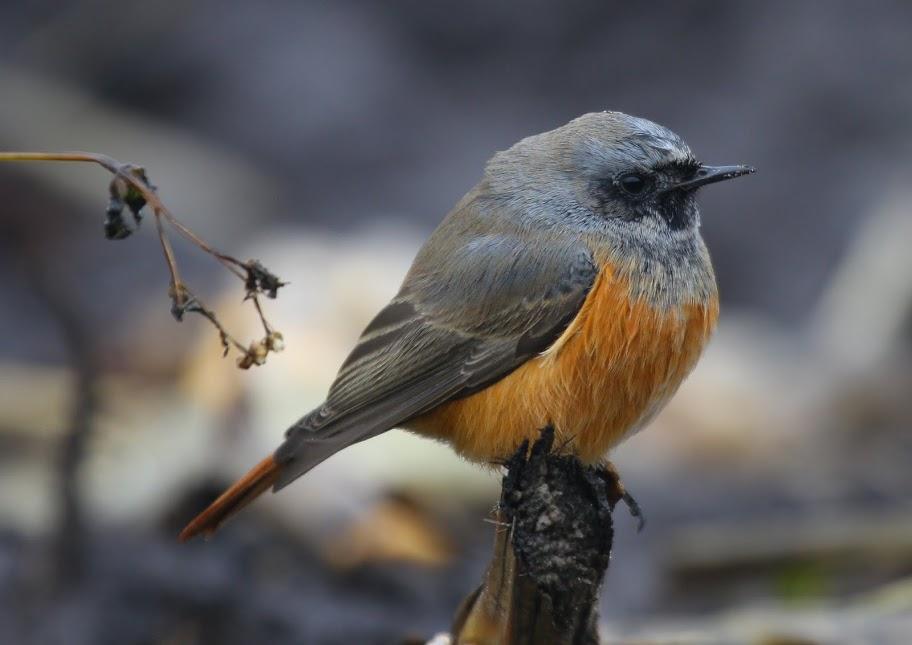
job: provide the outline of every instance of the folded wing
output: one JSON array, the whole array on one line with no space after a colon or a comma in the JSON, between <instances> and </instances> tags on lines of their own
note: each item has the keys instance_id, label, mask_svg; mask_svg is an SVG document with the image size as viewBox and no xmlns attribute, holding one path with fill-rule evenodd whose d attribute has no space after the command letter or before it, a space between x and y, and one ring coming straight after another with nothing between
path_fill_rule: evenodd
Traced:
<instances>
[{"instance_id":1,"label":"folded wing","mask_svg":"<svg viewBox=\"0 0 912 645\"><path fill-rule=\"evenodd\" d=\"M487 235L470 238L463 244L435 245L433 239L421 252L397 297L372 320L341 368L324 404L292 426L274 456L280 470L274 486L277 491L339 450L404 423L445 402L468 395L502 378L553 343L577 314L598 272L586 247L576 241L530 240L513 235Z\"/></svg>"}]
</instances>

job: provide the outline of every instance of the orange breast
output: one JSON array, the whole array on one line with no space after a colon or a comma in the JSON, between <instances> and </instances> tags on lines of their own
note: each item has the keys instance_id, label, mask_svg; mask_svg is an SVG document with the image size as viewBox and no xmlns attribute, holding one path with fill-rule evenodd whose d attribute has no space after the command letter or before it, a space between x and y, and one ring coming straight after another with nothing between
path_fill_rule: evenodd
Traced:
<instances>
[{"instance_id":1,"label":"orange breast","mask_svg":"<svg viewBox=\"0 0 912 645\"><path fill-rule=\"evenodd\" d=\"M630 284L607 265L600 273L577 317L552 347L488 388L465 398L448 403L411 422L407 428L448 442L461 454L473 460L488 461L510 455L523 439L536 437L539 429L550 423L555 427L559 443L564 442L582 461L596 462L612 447L652 418L672 395L695 364L717 321L718 301L685 304L669 309L659 309L642 299L632 301Z\"/></svg>"}]
</instances>

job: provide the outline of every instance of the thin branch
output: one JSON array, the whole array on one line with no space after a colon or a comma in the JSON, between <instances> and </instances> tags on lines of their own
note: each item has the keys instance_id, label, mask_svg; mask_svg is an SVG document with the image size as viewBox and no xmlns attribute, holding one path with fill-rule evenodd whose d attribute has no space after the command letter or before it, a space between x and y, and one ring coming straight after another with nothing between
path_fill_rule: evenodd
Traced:
<instances>
[{"instance_id":1,"label":"thin branch","mask_svg":"<svg viewBox=\"0 0 912 645\"><path fill-rule=\"evenodd\" d=\"M249 297L253 302L255 308L260 319L262 325L264 329L264 333L268 336L274 332L264 315L260 301L257 295L254 294Z\"/></svg>"},{"instance_id":2,"label":"thin branch","mask_svg":"<svg viewBox=\"0 0 912 645\"><path fill-rule=\"evenodd\" d=\"M114 175L109 187L110 197L105 232L108 239L123 239L134 232L123 219L124 206L129 207L137 228L142 220L141 211L146 204L152 209L163 254L169 273L169 293L172 303L171 313L180 322L186 312L198 313L210 321L218 331L225 353L234 345L242 354L237 363L243 369L264 363L268 353L281 351L284 347L283 335L272 327L265 317L259 298L261 294L275 299L278 289L286 284L256 260L241 261L214 248L179 221L161 200L148 180L144 168L120 162L104 154L74 151L70 152L0 152L0 162L81 162L98 164ZM265 334L261 340L252 342L247 348L226 331L214 312L193 295L181 279L174 252L166 233L165 222L199 249L213 257L235 276L244 282L246 299L252 300Z\"/></svg>"},{"instance_id":3,"label":"thin branch","mask_svg":"<svg viewBox=\"0 0 912 645\"><path fill-rule=\"evenodd\" d=\"M185 285L180 284L180 294L176 297L184 302L183 306L173 312L176 317L181 318L186 313L196 313L208 319L218 330L225 356L232 345L243 354L246 354L248 350L243 344L232 336L222 325L213 311L204 306L199 300Z\"/></svg>"},{"instance_id":4,"label":"thin branch","mask_svg":"<svg viewBox=\"0 0 912 645\"><path fill-rule=\"evenodd\" d=\"M183 305L182 293L184 289L181 289L182 284L173 251L160 218L156 216L155 220L157 232L170 277L169 294L175 304Z\"/></svg>"}]
</instances>

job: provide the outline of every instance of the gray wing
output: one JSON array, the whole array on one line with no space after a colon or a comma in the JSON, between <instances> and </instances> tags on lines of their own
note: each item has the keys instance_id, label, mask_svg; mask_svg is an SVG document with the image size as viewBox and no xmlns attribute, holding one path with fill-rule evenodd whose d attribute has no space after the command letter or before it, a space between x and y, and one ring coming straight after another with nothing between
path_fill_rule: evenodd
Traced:
<instances>
[{"instance_id":1,"label":"gray wing","mask_svg":"<svg viewBox=\"0 0 912 645\"><path fill-rule=\"evenodd\" d=\"M500 379L551 345L577 314L598 272L587 248L576 242L549 240L535 249L512 234L476 237L449 253L431 243L420 253L398 295L373 319L340 369L324 404L292 426L274 456L281 465L277 491L342 448L386 431L451 400L466 396Z\"/></svg>"}]
</instances>

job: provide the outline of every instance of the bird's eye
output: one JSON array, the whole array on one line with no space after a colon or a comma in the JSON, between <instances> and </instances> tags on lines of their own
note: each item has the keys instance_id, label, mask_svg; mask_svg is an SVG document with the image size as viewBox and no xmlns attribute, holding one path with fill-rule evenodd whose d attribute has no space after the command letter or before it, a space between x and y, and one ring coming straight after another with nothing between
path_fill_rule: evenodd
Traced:
<instances>
[{"instance_id":1,"label":"bird's eye","mask_svg":"<svg viewBox=\"0 0 912 645\"><path fill-rule=\"evenodd\" d=\"M616 179L617 183L624 192L633 196L638 196L642 195L646 192L649 185L649 180L641 174L633 172L629 172L621 175Z\"/></svg>"}]
</instances>

